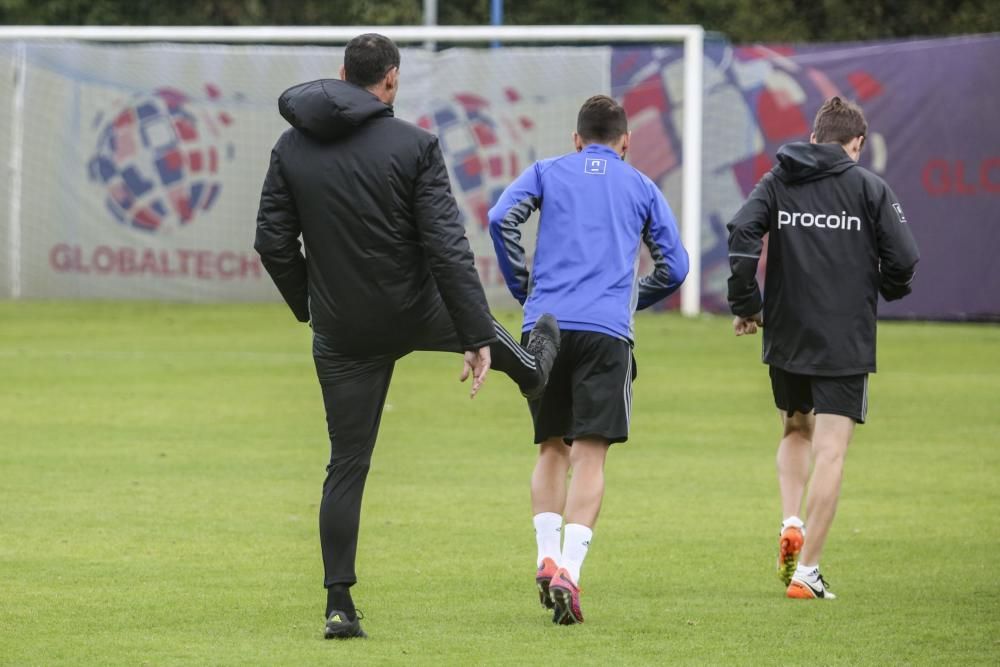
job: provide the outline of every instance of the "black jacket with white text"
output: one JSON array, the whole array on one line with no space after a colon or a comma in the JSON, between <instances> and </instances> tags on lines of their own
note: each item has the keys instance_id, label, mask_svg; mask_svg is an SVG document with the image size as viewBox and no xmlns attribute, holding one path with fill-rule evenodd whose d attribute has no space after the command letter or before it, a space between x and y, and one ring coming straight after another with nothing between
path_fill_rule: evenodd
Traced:
<instances>
[{"instance_id":1,"label":"black jacket with white text","mask_svg":"<svg viewBox=\"0 0 1000 667\"><path fill-rule=\"evenodd\" d=\"M748 317L763 310L763 363L797 374L828 376L846 376L876 371L876 323L878 294L891 301L909 294L919 253L898 200L882 178L859 166L838 144L795 143L782 146L777 155L778 164L761 180L728 226L731 275L728 284L728 296L733 314ZM764 296L757 285L756 273L765 234L768 238Z\"/></svg>"},{"instance_id":2,"label":"black jacket with white text","mask_svg":"<svg viewBox=\"0 0 1000 667\"><path fill-rule=\"evenodd\" d=\"M280 114L293 126L282 134L273 149L260 200L255 245L264 266L298 320L310 322L336 352L360 356L384 354L406 347L405 343L423 323L429 309L444 302L464 350L475 349L495 341L495 331L436 137L412 124L395 118L391 107L366 90L344 81L328 79L299 84L285 91L279 99Z\"/></svg>"}]
</instances>

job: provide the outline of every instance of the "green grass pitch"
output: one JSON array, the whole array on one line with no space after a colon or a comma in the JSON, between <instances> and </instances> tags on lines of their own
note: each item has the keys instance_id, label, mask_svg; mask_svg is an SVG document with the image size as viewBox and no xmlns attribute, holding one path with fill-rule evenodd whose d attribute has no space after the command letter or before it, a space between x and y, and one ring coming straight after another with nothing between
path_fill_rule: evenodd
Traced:
<instances>
[{"instance_id":1,"label":"green grass pitch","mask_svg":"<svg viewBox=\"0 0 1000 667\"><path fill-rule=\"evenodd\" d=\"M774 569L779 510L773 460L779 427L756 338L734 339L728 318L639 317L632 441L610 452L605 503L582 578L585 625L555 628L536 603L528 481L534 458L526 409L510 381L495 372L474 402L457 382L457 355L415 354L398 363L365 496L356 596L370 640L326 643L321 635L323 602L316 513L328 451L321 402L309 352L309 332L277 304L208 306L102 303L0 302L0 665L427 665L998 664L1000 658L1000 331L998 326L886 323L880 325L880 372L871 380L869 424L859 428L849 454L841 503L822 566L839 599L831 602L786 601ZM503 320L516 329L519 317L511 312Z\"/></svg>"}]
</instances>

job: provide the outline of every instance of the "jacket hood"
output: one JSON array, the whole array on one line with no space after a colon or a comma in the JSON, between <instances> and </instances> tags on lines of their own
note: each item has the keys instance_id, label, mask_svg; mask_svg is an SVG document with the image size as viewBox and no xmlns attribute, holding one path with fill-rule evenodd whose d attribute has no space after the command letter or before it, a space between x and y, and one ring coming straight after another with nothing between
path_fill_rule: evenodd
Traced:
<instances>
[{"instance_id":1,"label":"jacket hood","mask_svg":"<svg viewBox=\"0 0 1000 667\"><path fill-rule=\"evenodd\" d=\"M371 118L393 115L393 109L367 90L350 83L336 79L322 79L296 85L283 92L278 100L279 112L291 126L320 141L333 141L349 135Z\"/></svg>"},{"instance_id":2,"label":"jacket hood","mask_svg":"<svg viewBox=\"0 0 1000 667\"><path fill-rule=\"evenodd\" d=\"M839 144L815 144L803 142L797 142L782 146L777 153L778 164L774 169L775 176L786 183L804 182L816 180L843 172L858 165L847 154Z\"/></svg>"}]
</instances>

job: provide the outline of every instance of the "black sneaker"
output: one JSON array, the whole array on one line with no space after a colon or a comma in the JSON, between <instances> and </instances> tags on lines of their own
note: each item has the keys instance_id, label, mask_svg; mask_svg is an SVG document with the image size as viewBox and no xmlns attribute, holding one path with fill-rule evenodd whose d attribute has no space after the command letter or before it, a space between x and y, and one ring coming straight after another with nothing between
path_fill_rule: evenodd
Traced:
<instances>
[{"instance_id":1,"label":"black sneaker","mask_svg":"<svg viewBox=\"0 0 1000 667\"><path fill-rule=\"evenodd\" d=\"M325 639L339 639L366 638L367 635L360 625L360 620L363 616L359 610L353 620L344 612L333 610L328 617L326 622L324 635Z\"/></svg>"},{"instance_id":2,"label":"black sneaker","mask_svg":"<svg viewBox=\"0 0 1000 667\"><path fill-rule=\"evenodd\" d=\"M522 395L529 400L537 400L543 395L559 350L560 340L560 330L556 319L553 315L545 313L537 320L530 334L526 348L529 353L535 357L539 379L535 387L528 391L522 391Z\"/></svg>"}]
</instances>

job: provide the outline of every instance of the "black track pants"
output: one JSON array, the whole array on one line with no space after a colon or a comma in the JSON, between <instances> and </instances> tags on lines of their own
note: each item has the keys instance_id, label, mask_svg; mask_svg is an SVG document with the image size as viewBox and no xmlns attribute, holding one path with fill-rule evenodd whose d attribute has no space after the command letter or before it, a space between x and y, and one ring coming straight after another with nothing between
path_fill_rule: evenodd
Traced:
<instances>
[{"instance_id":1,"label":"black track pants","mask_svg":"<svg viewBox=\"0 0 1000 667\"><path fill-rule=\"evenodd\" d=\"M395 362L411 350L462 352L450 318L441 306L429 315L425 326L411 333L412 340L398 350L383 356L360 358L342 355L329 348L320 334L314 335L313 354L324 401L331 452L320 508L319 518L326 587L336 584L352 585L357 581L355 566L363 491ZM491 345L492 369L508 374L520 387L529 388L537 381L535 361L495 319L498 342Z\"/></svg>"}]
</instances>

